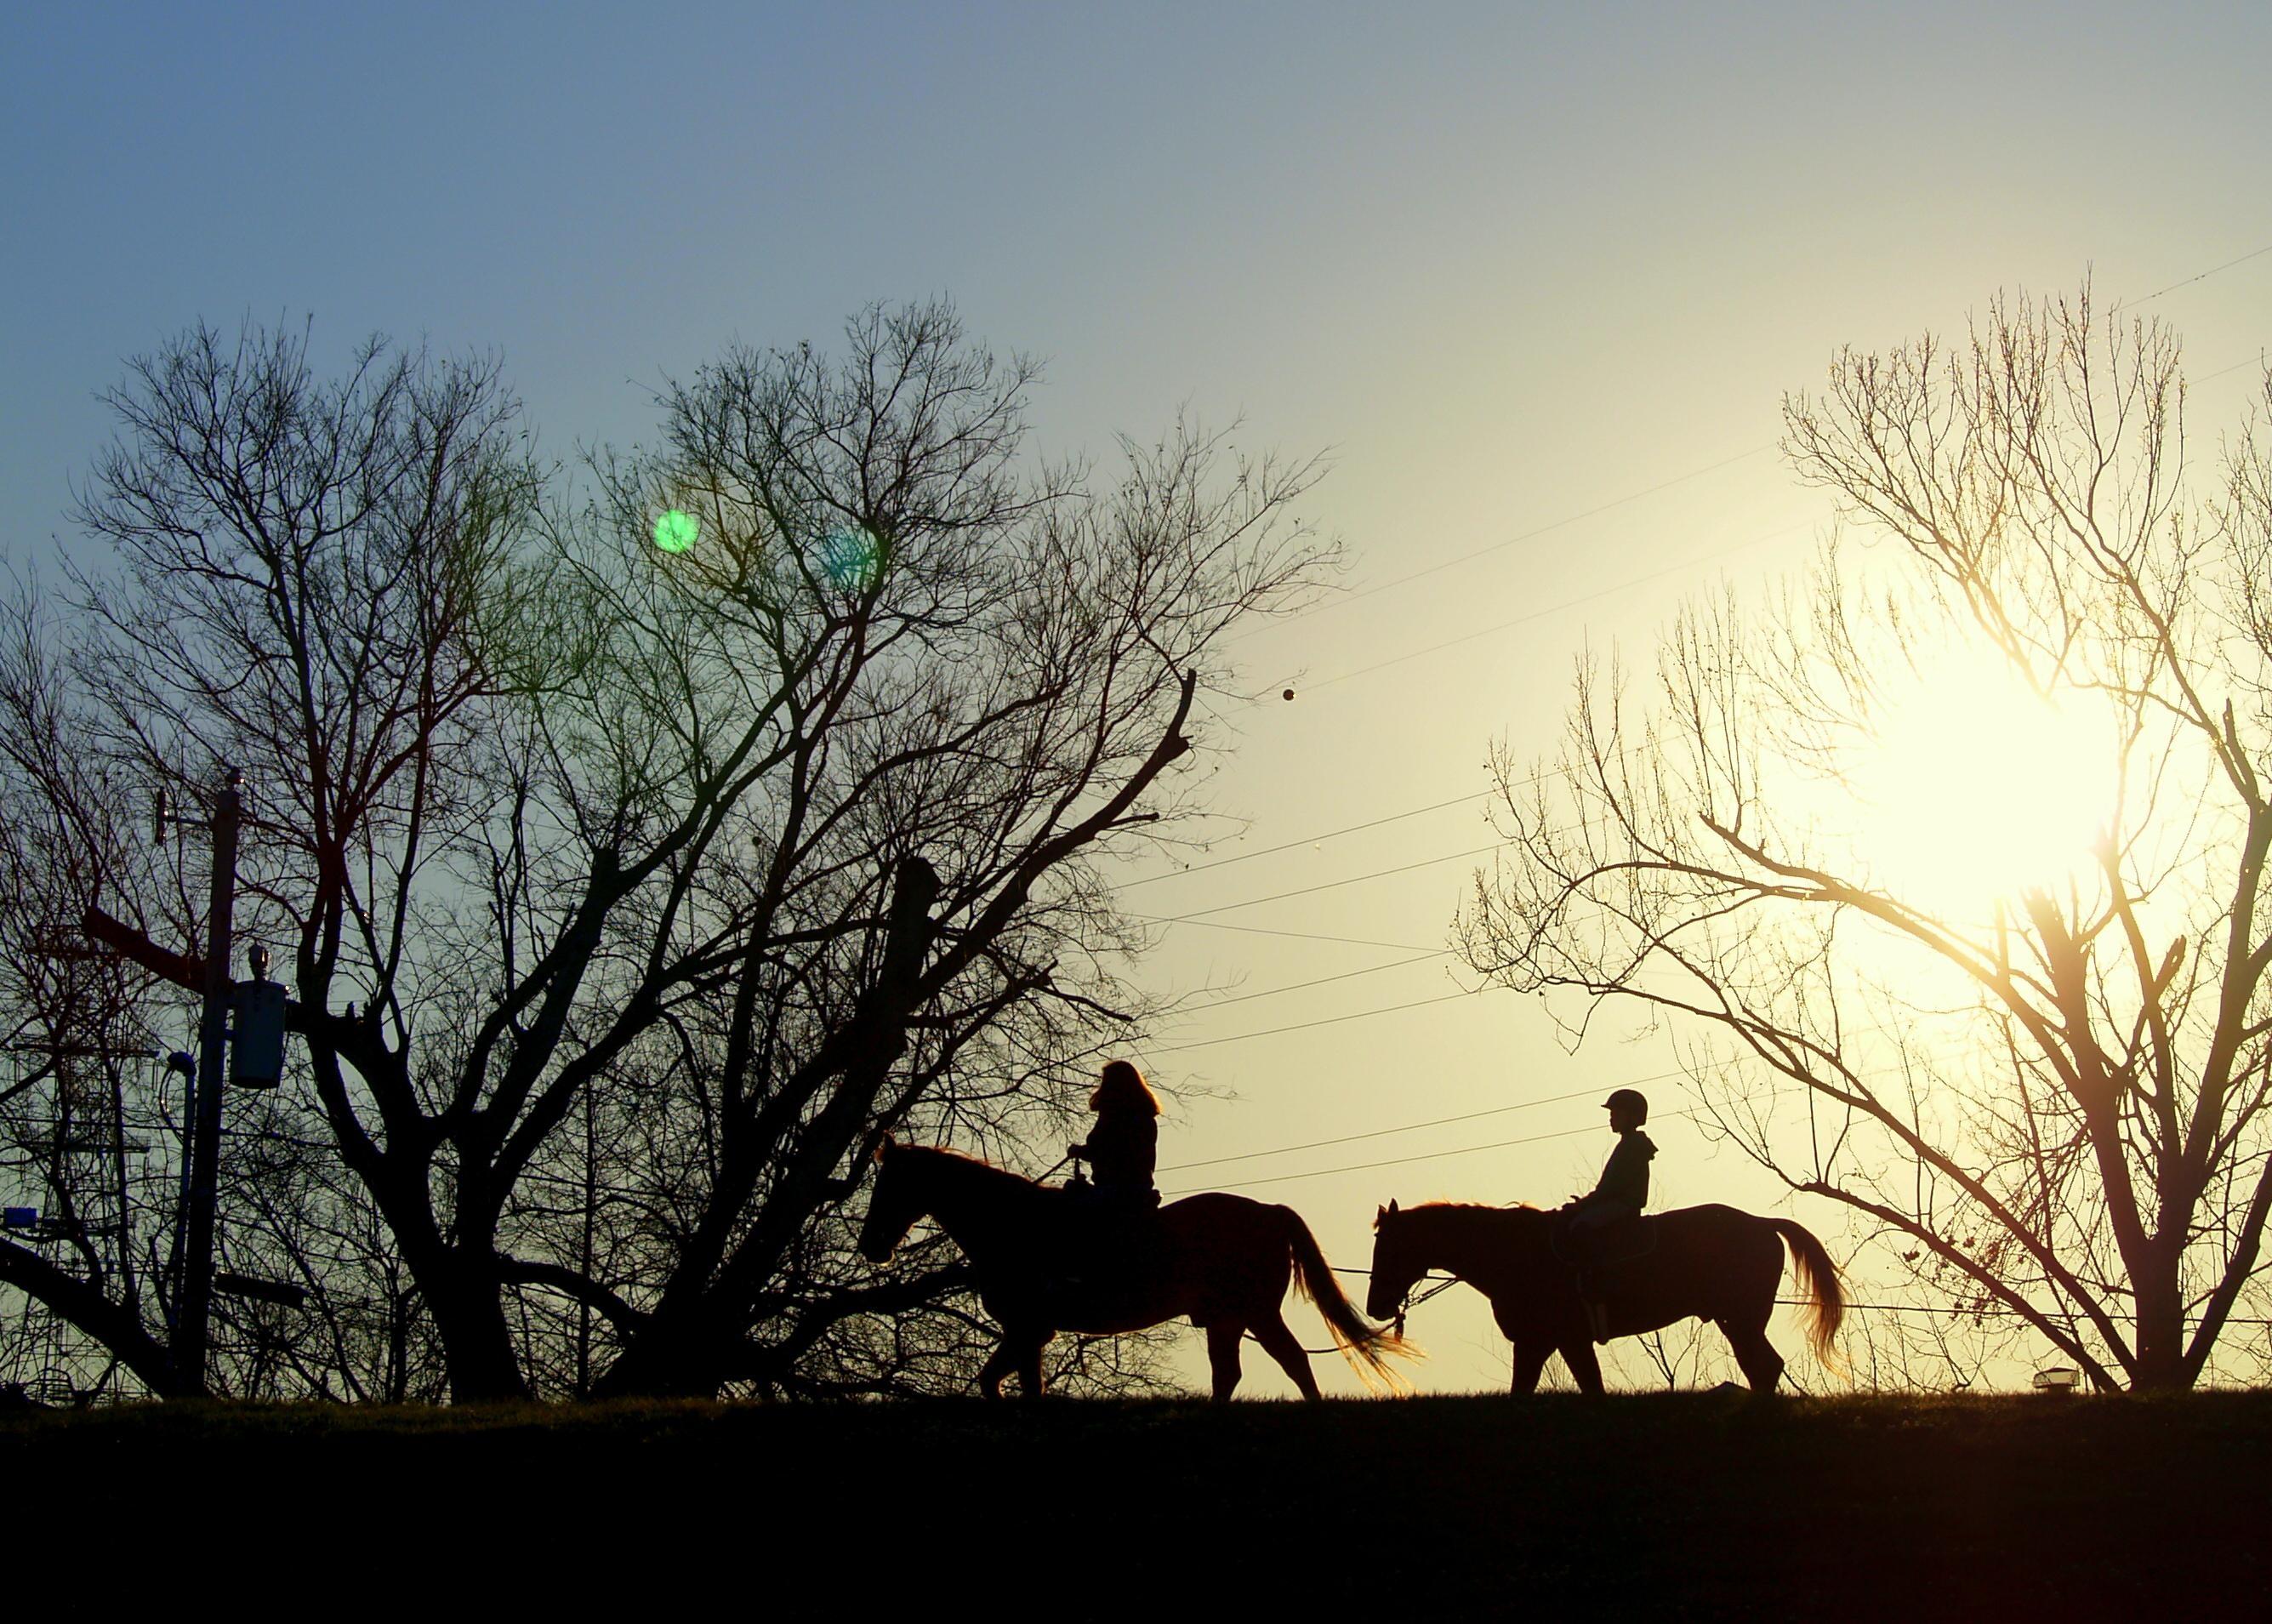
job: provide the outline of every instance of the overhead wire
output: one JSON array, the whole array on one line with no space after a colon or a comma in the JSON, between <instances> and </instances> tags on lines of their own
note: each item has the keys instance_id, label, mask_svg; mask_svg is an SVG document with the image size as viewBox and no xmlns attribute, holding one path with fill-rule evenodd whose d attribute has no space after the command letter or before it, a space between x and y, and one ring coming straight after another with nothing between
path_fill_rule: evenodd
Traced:
<instances>
[{"instance_id":1,"label":"overhead wire","mask_svg":"<svg viewBox=\"0 0 2272 1624\"><path fill-rule=\"evenodd\" d=\"M1188 1013L1195 1014L1206 1014L1236 1004L1264 999L1454 956L1454 950L1446 948L1417 953L1408 958L1250 993L1219 999Z\"/></svg>"},{"instance_id":2,"label":"overhead wire","mask_svg":"<svg viewBox=\"0 0 2272 1624\"><path fill-rule=\"evenodd\" d=\"M1504 842L1494 842L1485 845L1352 876L1170 917L1167 922L1187 923L1215 914L1283 900L1407 872L1447 862L1484 855L1503 849Z\"/></svg>"},{"instance_id":3,"label":"overhead wire","mask_svg":"<svg viewBox=\"0 0 2272 1624\"><path fill-rule=\"evenodd\" d=\"M1484 790L1431 803L1280 844L1120 883L1110 888L1117 893L1167 879L1203 872L1308 845L1316 845L1326 840L1367 830L1486 797L1498 792L1493 790Z\"/></svg>"},{"instance_id":4,"label":"overhead wire","mask_svg":"<svg viewBox=\"0 0 2272 1624\"><path fill-rule=\"evenodd\" d=\"M1178 1052L1200 1047L1207 1047L1370 1018L1373 1016L1475 997L1486 989L1478 987L1379 1008L1355 1012L1218 1038L1198 1040L1183 1044L1153 1046L1148 1052L1156 1053Z\"/></svg>"},{"instance_id":5,"label":"overhead wire","mask_svg":"<svg viewBox=\"0 0 2272 1624\"><path fill-rule=\"evenodd\" d=\"M1431 951L1416 944L1393 942L1325 933L1297 932L1230 924L1215 920L1129 914L1128 918L1141 923L1157 924L1192 924L1202 928L1284 938L1394 949L1416 954Z\"/></svg>"},{"instance_id":6,"label":"overhead wire","mask_svg":"<svg viewBox=\"0 0 2272 1624\"><path fill-rule=\"evenodd\" d=\"M2180 288L2207 279L2272 252L2272 244L2268 244L2197 274L2184 278L2156 291L2134 300L2119 302L2112 308L2114 311L2152 302Z\"/></svg>"},{"instance_id":7,"label":"overhead wire","mask_svg":"<svg viewBox=\"0 0 2272 1624\"><path fill-rule=\"evenodd\" d=\"M1753 446L1715 462L1570 515L1541 525L1441 562L1334 597L1303 613L1312 615L1420 580L1592 518L1776 449L1775 441Z\"/></svg>"},{"instance_id":8,"label":"overhead wire","mask_svg":"<svg viewBox=\"0 0 2272 1624\"><path fill-rule=\"evenodd\" d=\"M1424 1122L1400 1125L1331 1139L1173 1164L1158 1170L1162 1172L1177 1171L1355 1141L1568 1101L1597 1093L1601 1089L1631 1088L1687 1075L1685 1066L1618 1081L1596 1082L1584 1089ZM1241 1188L1250 1184L1273 1183L1465 1154L1600 1131L1597 1125L1389 1160L1236 1182L1225 1187ZM1810 1091L1804 1084L1778 1087L1745 1098L1768 1099L1787 1097ZM1701 1107L1658 1111L1658 1118L1694 1119ZM1907 1062L1871 1068L1856 1075L1882 1075L1907 1070ZM1857 1029L1856 1037L1888 1029L1883 1024Z\"/></svg>"},{"instance_id":9,"label":"overhead wire","mask_svg":"<svg viewBox=\"0 0 2272 1624\"><path fill-rule=\"evenodd\" d=\"M1432 1160L1602 1132L1599 1123L1567 1129L1433 1152L1319 1170L1223 1182L1219 1184L1163 1192L1163 1197L1171 1198L1213 1190L1234 1190Z\"/></svg>"},{"instance_id":10,"label":"overhead wire","mask_svg":"<svg viewBox=\"0 0 2272 1624\"><path fill-rule=\"evenodd\" d=\"M1673 574L1807 528L1812 520L1776 530L1533 611L1507 621L1307 685L1312 692L1549 616ZM1199 873L1371 828L1490 797L1498 790L1487 790L1440 800L1268 847L1119 883L1110 888L1117 893L1188 874ZM1433 573L1708 473L1771 447L1761 446L1501 542L1334 601L1347 602ZM2272 251L2269 246L2182 281L2132 303L2141 303ZM2261 356L2247 358L2202 376L2197 382L2218 377L2261 362ZM1534 783L1543 773L1522 782Z\"/></svg>"},{"instance_id":11,"label":"overhead wire","mask_svg":"<svg viewBox=\"0 0 2272 1624\"><path fill-rule=\"evenodd\" d=\"M1713 550L1489 626L1305 685L1313 692L1504 632L1649 582L1685 573L1700 565L1811 527L1817 521L1811 520Z\"/></svg>"},{"instance_id":12,"label":"overhead wire","mask_svg":"<svg viewBox=\"0 0 2272 1624\"><path fill-rule=\"evenodd\" d=\"M1326 600L1287 619L1304 618L1448 570L1631 504L1777 449L1779 442L1770 441L1753 445L1719 460L1454 557ZM2171 283L2141 297L2115 303L2113 312L2147 303L2271 253L2272 243ZM1627 584L1639 584L1658 577L1649 576Z\"/></svg>"},{"instance_id":13,"label":"overhead wire","mask_svg":"<svg viewBox=\"0 0 2272 1624\"><path fill-rule=\"evenodd\" d=\"M1239 1189L1440 1159L1587 1134L1599 1134L1603 1129L1599 1122L1580 1126L1438 1151L1305 1171L1229 1181L1206 1188ZM1773 1098L1805 1091L1802 1089L1782 1088L1767 1091L1757 1097ZM1693 1119L1697 1113L1696 1108L1656 1113L1661 1118ZM1201 1193L1199 1187L1162 1193L1169 1197Z\"/></svg>"},{"instance_id":14,"label":"overhead wire","mask_svg":"<svg viewBox=\"0 0 2272 1624\"><path fill-rule=\"evenodd\" d=\"M1156 1170L1164 1173L1318 1149L1526 1110L1591 1096L1600 1091L1600 1084L1566 1093L1528 1099L1506 1105L1297 1144L1167 1165ZM1685 1074L1677 1071L1653 1074L1611 1087L1663 1081Z\"/></svg>"}]
</instances>

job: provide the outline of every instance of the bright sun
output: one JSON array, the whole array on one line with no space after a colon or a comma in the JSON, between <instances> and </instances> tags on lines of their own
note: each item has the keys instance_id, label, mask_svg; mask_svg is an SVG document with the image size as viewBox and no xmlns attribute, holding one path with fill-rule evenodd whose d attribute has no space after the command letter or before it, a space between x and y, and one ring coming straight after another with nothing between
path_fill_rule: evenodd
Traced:
<instances>
[{"instance_id":1,"label":"bright sun","mask_svg":"<svg viewBox=\"0 0 2272 1624\"><path fill-rule=\"evenodd\" d=\"M2004 660L1991 651L1956 648L1895 689L1876 730L1877 743L1854 775L1861 817L1857 850L1878 882L1929 911L1971 919L1984 917L1998 902L2035 888L2059 890L2091 870L2095 844L2111 812L2114 743L2104 707L2087 694L2066 692L2055 705L2035 694Z\"/></svg>"}]
</instances>

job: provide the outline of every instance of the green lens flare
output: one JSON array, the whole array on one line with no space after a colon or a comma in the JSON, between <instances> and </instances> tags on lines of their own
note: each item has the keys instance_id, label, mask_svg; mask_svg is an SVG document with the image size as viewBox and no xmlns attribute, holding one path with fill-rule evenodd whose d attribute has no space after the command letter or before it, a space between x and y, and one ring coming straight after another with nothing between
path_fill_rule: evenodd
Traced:
<instances>
[{"instance_id":1,"label":"green lens flare","mask_svg":"<svg viewBox=\"0 0 2272 1624\"><path fill-rule=\"evenodd\" d=\"M880 548L875 538L863 529L849 528L831 531L820 543L818 562L831 586L841 592L864 593L874 583L880 566Z\"/></svg>"},{"instance_id":2,"label":"green lens flare","mask_svg":"<svg viewBox=\"0 0 2272 1624\"><path fill-rule=\"evenodd\" d=\"M680 554L690 550L699 537L699 525L694 517L682 510L672 509L664 513L656 520L654 529L654 542L656 548L665 553Z\"/></svg>"}]
</instances>

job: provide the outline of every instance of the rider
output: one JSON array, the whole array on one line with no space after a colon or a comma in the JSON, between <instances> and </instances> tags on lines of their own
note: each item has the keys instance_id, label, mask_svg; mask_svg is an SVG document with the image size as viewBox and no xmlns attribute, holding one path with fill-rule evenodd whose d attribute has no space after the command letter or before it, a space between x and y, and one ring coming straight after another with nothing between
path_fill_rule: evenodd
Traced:
<instances>
[{"instance_id":1,"label":"rider","mask_svg":"<svg viewBox=\"0 0 2272 1624\"><path fill-rule=\"evenodd\" d=\"M1068 1156L1088 1164L1098 1201L1120 1208L1146 1209L1157 1205L1160 1198L1154 1186L1160 1103L1137 1067L1124 1059L1106 1063L1088 1104L1097 1119L1086 1142L1069 1146Z\"/></svg>"},{"instance_id":2,"label":"rider","mask_svg":"<svg viewBox=\"0 0 2272 1624\"><path fill-rule=\"evenodd\" d=\"M1618 1089L1604 1103L1611 1126L1620 1136L1594 1190L1571 1201L1565 1243L1578 1267L1580 1295L1585 1302L1597 1338L1605 1331L1605 1306L1600 1299L1597 1261L1613 1230L1637 1218L1648 1200L1649 1164L1656 1149L1641 1129L1649 1110L1645 1097L1634 1089Z\"/></svg>"},{"instance_id":3,"label":"rider","mask_svg":"<svg viewBox=\"0 0 2272 1624\"><path fill-rule=\"evenodd\" d=\"M1117 1277L1139 1250L1160 1198L1153 1185L1160 1104L1137 1068L1126 1060L1107 1062L1088 1104L1097 1119L1086 1142L1068 1146L1068 1156L1087 1163L1094 1181L1077 1176L1063 1189L1073 1203L1058 1241L1050 1273L1055 1286L1080 1292Z\"/></svg>"}]
</instances>

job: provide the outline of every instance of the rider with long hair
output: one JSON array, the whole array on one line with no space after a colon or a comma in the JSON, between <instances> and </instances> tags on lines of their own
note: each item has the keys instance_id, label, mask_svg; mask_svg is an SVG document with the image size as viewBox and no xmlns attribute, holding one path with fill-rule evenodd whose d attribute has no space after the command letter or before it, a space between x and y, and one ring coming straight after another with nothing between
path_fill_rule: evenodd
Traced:
<instances>
[{"instance_id":1,"label":"rider with long hair","mask_svg":"<svg viewBox=\"0 0 2272 1624\"><path fill-rule=\"evenodd\" d=\"M1160 1102L1136 1066L1124 1059L1106 1063L1088 1104L1097 1119L1085 1142L1068 1147L1071 1156L1087 1163L1098 1198L1117 1204L1155 1206L1160 1198L1154 1186Z\"/></svg>"}]
</instances>

